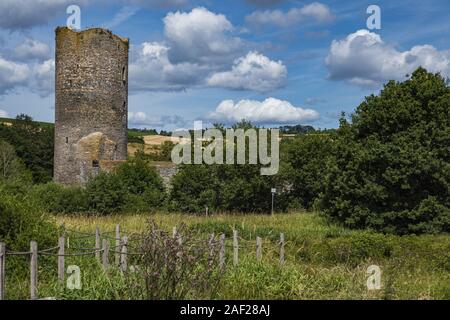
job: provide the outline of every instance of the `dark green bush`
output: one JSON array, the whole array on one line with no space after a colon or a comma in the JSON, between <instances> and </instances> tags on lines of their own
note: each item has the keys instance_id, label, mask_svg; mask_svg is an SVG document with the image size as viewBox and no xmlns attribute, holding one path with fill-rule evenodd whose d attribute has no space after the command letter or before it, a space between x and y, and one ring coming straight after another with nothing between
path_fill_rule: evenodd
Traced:
<instances>
[{"instance_id":1,"label":"dark green bush","mask_svg":"<svg viewBox=\"0 0 450 320\"><path fill-rule=\"evenodd\" d=\"M434 233L450 231L450 120L449 116L450 100L450 89L440 75L427 73L424 69L418 69L409 80L399 83L392 81L385 85L379 96L370 96L357 108L350 125L343 118L334 142L336 148L333 159L329 162L325 188L321 203L322 208L328 216L350 227L368 228L396 234L419 233Z\"/></svg>"},{"instance_id":2,"label":"dark green bush","mask_svg":"<svg viewBox=\"0 0 450 320\"><path fill-rule=\"evenodd\" d=\"M326 168L328 159L332 156L332 139L329 133L313 133L299 136L294 139L287 139L282 145L282 160L286 165L282 167L281 173L286 181L291 187L289 191L289 201L292 206L296 205L305 208L311 208L317 198L323 191L325 187L324 183L327 172Z\"/></svg>"},{"instance_id":3,"label":"dark green bush","mask_svg":"<svg viewBox=\"0 0 450 320\"><path fill-rule=\"evenodd\" d=\"M52 183L48 183L46 184L34 186L31 194L35 197L36 201L48 212L53 213L81 213L89 210L89 205L87 195L85 189L78 187L68 187Z\"/></svg>"},{"instance_id":4,"label":"dark green bush","mask_svg":"<svg viewBox=\"0 0 450 320\"><path fill-rule=\"evenodd\" d=\"M115 173L102 173L87 183L86 190L90 210L101 214L106 214L118 212L146 212L151 211L162 206L164 201L164 188L162 180L154 168L138 155L120 166Z\"/></svg>"}]
</instances>

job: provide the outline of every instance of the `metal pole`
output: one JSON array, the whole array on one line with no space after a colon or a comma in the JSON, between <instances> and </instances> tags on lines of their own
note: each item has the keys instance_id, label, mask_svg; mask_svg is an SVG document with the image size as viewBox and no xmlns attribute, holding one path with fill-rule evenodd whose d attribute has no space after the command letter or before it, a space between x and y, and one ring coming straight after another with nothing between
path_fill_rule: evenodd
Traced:
<instances>
[{"instance_id":1,"label":"metal pole","mask_svg":"<svg viewBox=\"0 0 450 320\"><path fill-rule=\"evenodd\" d=\"M275 214L274 213L274 194L272 191L272 202L271 211L271 215Z\"/></svg>"}]
</instances>

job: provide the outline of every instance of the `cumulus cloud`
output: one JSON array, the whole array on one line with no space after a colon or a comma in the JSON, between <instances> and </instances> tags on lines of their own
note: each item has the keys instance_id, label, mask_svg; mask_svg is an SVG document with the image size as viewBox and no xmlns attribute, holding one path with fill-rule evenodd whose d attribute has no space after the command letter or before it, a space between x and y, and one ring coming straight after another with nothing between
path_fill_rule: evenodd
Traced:
<instances>
[{"instance_id":1,"label":"cumulus cloud","mask_svg":"<svg viewBox=\"0 0 450 320\"><path fill-rule=\"evenodd\" d=\"M30 38L25 38L24 42L15 47L14 51L14 55L15 59L22 61L32 60L36 59L37 60L44 60L49 58L50 52L50 47L46 44L37 40Z\"/></svg>"},{"instance_id":2,"label":"cumulus cloud","mask_svg":"<svg viewBox=\"0 0 450 320\"><path fill-rule=\"evenodd\" d=\"M31 71L27 64L19 63L3 59L0 55L0 95L4 94L9 91L14 89L17 85L18 86L26 85Z\"/></svg>"},{"instance_id":3,"label":"cumulus cloud","mask_svg":"<svg viewBox=\"0 0 450 320\"><path fill-rule=\"evenodd\" d=\"M169 13L164 20L165 26L165 40L161 42L146 42L131 49L131 61L129 69L130 88L134 91L149 90L181 90L191 87L218 87L241 90L269 91L283 86L288 72L281 61L273 61L258 52L250 52L245 56L238 55L241 53L240 39L229 36L225 31L234 29L231 23L222 15L213 13L203 8L197 8L188 13Z\"/></svg>"},{"instance_id":4,"label":"cumulus cloud","mask_svg":"<svg viewBox=\"0 0 450 320\"><path fill-rule=\"evenodd\" d=\"M7 111L0 109L0 118L9 118L9 115Z\"/></svg>"},{"instance_id":5,"label":"cumulus cloud","mask_svg":"<svg viewBox=\"0 0 450 320\"><path fill-rule=\"evenodd\" d=\"M181 62L189 62L206 63L221 62L228 60L236 54L243 45L243 41L239 38L230 36L230 32L233 31L233 26L223 14L216 14L202 7L198 7L189 12L173 12L168 14L164 19L164 32L168 45L170 48L169 56L171 60L176 63Z\"/></svg>"},{"instance_id":6,"label":"cumulus cloud","mask_svg":"<svg viewBox=\"0 0 450 320\"><path fill-rule=\"evenodd\" d=\"M201 79L207 74L209 67L186 62L184 63L173 64L169 59L168 55L169 47L161 43L155 42L146 42L134 49L134 55L133 62L129 65L130 79L130 85L133 90L180 90L190 86L194 86L199 84Z\"/></svg>"},{"instance_id":7,"label":"cumulus cloud","mask_svg":"<svg viewBox=\"0 0 450 320\"><path fill-rule=\"evenodd\" d=\"M406 74L410 74L416 69L421 66L432 72L439 72L446 77L450 77L450 51L440 51L430 45L420 45L412 47L410 50L402 51L397 50L394 46L384 42L378 34L365 30L361 30L348 35L345 39L333 41L328 55L326 59L326 65L329 71L329 78L333 80L346 80L354 84L364 86L378 86L382 83L388 80L402 80Z\"/></svg>"},{"instance_id":8,"label":"cumulus cloud","mask_svg":"<svg viewBox=\"0 0 450 320\"><path fill-rule=\"evenodd\" d=\"M208 120L215 121L220 121L226 123L233 123L245 119L252 122L262 124L289 124L318 119L319 117L319 113L311 109L305 109L298 107L294 107L290 102L273 98L268 98L261 102L254 100L242 100L236 103L232 100L224 100L217 106L216 110L210 113L207 117Z\"/></svg>"},{"instance_id":9,"label":"cumulus cloud","mask_svg":"<svg viewBox=\"0 0 450 320\"><path fill-rule=\"evenodd\" d=\"M299 8L293 8L286 12L279 10L274 10L256 11L246 17L246 22L251 26L256 27L260 27L268 25L275 25L281 27L288 27L306 21L312 21L320 23L326 23L334 20L334 16L329 7L321 3L315 2Z\"/></svg>"},{"instance_id":10,"label":"cumulus cloud","mask_svg":"<svg viewBox=\"0 0 450 320\"><path fill-rule=\"evenodd\" d=\"M25 0L2 0L0 3L0 28L12 30L21 30L30 28L39 25L44 25L51 19L55 17L58 13L62 15L66 15L65 9L69 5L73 4L84 5L88 3L88 0L37 0L33 1Z\"/></svg>"},{"instance_id":11,"label":"cumulus cloud","mask_svg":"<svg viewBox=\"0 0 450 320\"><path fill-rule=\"evenodd\" d=\"M36 63L28 64L6 60L0 56L0 95L3 95L17 88L26 87L43 97L46 97L54 91L54 81L55 63L53 59L46 60L41 63Z\"/></svg>"},{"instance_id":12,"label":"cumulus cloud","mask_svg":"<svg viewBox=\"0 0 450 320\"><path fill-rule=\"evenodd\" d=\"M219 72L212 75L206 82L211 86L218 86L231 89L242 90L252 90L264 92L276 89L284 85L287 75L287 70L281 61L273 61L263 55L256 52L250 52L244 57L240 58L235 61L230 71Z\"/></svg>"}]
</instances>

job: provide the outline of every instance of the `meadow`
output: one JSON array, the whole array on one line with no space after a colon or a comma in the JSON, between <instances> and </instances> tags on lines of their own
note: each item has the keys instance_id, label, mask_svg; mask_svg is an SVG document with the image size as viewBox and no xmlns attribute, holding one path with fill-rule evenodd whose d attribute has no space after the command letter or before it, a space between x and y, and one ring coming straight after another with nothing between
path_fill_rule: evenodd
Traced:
<instances>
[{"instance_id":1,"label":"meadow","mask_svg":"<svg viewBox=\"0 0 450 320\"><path fill-rule=\"evenodd\" d=\"M216 286L212 296L204 297L197 296L189 298L240 299L450 299L450 235L393 236L364 230L351 230L329 222L319 213L296 212L287 214L265 215L224 215L202 216L162 213L133 215L91 216L55 216L54 223L82 233L93 233L97 225L102 232L112 234L119 223L123 234L132 234L144 232L149 220L154 220L161 228L170 232L174 226L179 227L183 223L201 239L206 239L212 234L225 234L227 241L226 264L220 283ZM58 299L146 299L145 291L137 278L123 275L114 267L106 272L92 256L67 257L66 265L74 264L80 266L82 289L72 290L58 284L55 257L39 258L39 297L54 297ZM27 299L29 292L28 279L12 271L8 273L6 294L8 299ZM381 272L381 290L368 290L366 283L369 276L366 269L371 265L379 265ZM233 229L237 230L240 238L239 265L233 267L231 242ZM281 232L285 234L285 266L279 265L279 236ZM263 250L262 261L256 261L256 236L263 238ZM79 246L94 246L81 238ZM71 246L77 246L75 238L69 241Z\"/></svg>"}]
</instances>

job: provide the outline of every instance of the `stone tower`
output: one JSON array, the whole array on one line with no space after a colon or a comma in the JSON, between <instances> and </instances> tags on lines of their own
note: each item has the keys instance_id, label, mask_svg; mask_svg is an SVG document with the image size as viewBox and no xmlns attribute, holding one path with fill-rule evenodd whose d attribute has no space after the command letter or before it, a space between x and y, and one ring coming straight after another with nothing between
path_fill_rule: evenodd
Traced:
<instances>
[{"instance_id":1,"label":"stone tower","mask_svg":"<svg viewBox=\"0 0 450 320\"><path fill-rule=\"evenodd\" d=\"M55 131L54 176L55 182L65 184L84 184L92 176L96 175L102 168L102 162L126 160L127 156L127 124L128 94L128 59L129 41L113 34L109 31L99 28L95 28L79 32L73 31L66 27L57 27L56 32L56 58L55 101Z\"/></svg>"}]
</instances>

